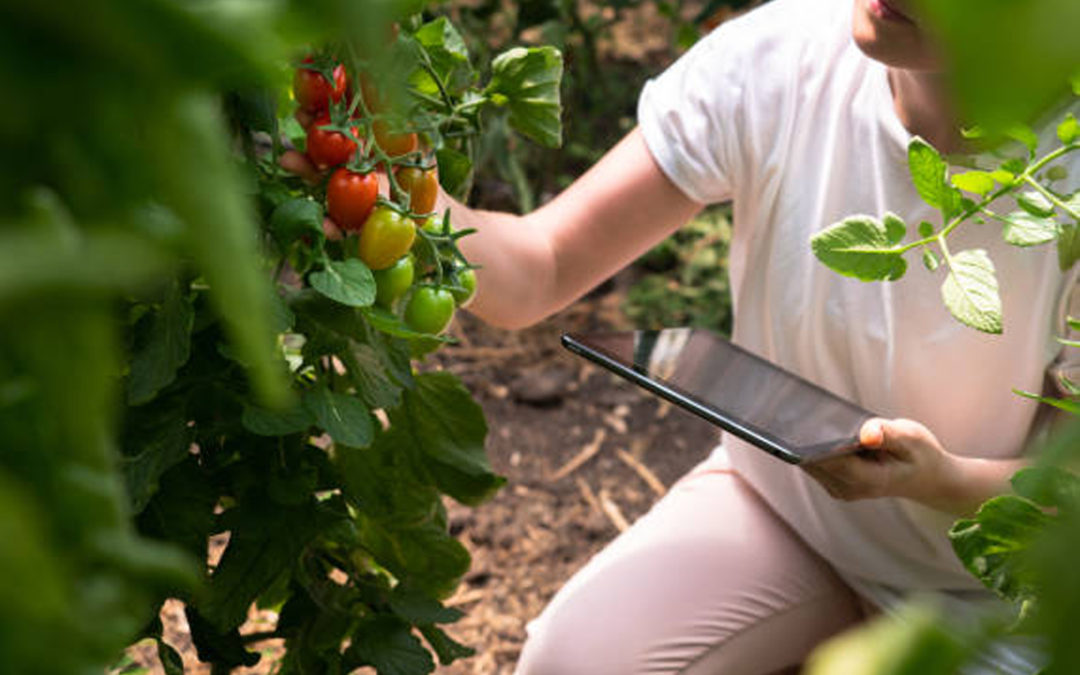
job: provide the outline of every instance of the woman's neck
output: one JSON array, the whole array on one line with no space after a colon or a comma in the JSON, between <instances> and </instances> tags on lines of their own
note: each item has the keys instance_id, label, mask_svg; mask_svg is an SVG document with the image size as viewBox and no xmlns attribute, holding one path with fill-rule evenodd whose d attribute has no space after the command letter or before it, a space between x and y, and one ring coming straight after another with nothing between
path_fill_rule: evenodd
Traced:
<instances>
[{"instance_id":1,"label":"woman's neck","mask_svg":"<svg viewBox=\"0 0 1080 675\"><path fill-rule=\"evenodd\" d=\"M904 127L911 133L922 137L941 152L950 153L960 151L965 145L960 129L960 124L944 77L940 74L894 68L888 68L888 78L892 92L895 111Z\"/></svg>"}]
</instances>

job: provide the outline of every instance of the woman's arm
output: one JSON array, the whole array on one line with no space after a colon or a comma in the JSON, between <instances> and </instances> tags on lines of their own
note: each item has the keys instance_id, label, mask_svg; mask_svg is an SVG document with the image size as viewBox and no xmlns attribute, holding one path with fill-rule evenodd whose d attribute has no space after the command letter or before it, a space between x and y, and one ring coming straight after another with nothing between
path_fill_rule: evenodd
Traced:
<instances>
[{"instance_id":1,"label":"woman's arm","mask_svg":"<svg viewBox=\"0 0 1080 675\"><path fill-rule=\"evenodd\" d=\"M688 198L669 180L654 161L639 130L634 129L595 165L550 203L524 216L470 209L443 196L438 209L450 208L455 228L476 228L479 232L461 239L461 249L471 263L482 266L477 272L478 292L469 310L489 323L508 328L517 328L532 324L564 307L654 246L698 212L703 206Z\"/></svg>"}]
</instances>

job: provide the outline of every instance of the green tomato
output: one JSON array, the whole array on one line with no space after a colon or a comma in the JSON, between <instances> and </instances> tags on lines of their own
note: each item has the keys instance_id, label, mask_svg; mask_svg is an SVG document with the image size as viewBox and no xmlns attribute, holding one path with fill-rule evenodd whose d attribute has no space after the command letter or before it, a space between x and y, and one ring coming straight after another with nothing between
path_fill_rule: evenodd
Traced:
<instances>
[{"instance_id":1,"label":"green tomato","mask_svg":"<svg viewBox=\"0 0 1080 675\"><path fill-rule=\"evenodd\" d=\"M460 288L454 287L449 289L455 300L458 307L466 307L475 295L477 284L476 275L474 269L465 269L457 273L457 281Z\"/></svg>"},{"instance_id":2,"label":"green tomato","mask_svg":"<svg viewBox=\"0 0 1080 675\"><path fill-rule=\"evenodd\" d=\"M415 331L434 335L438 335L445 331L453 317L456 307L454 297L449 290L430 286L420 286L413 291L406 304L404 312L404 320L407 326Z\"/></svg>"},{"instance_id":3,"label":"green tomato","mask_svg":"<svg viewBox=\"0 0 1080 675\"><path fill-rule=\"evenodd\" d=\"M391 266L410 250L416 235L415 223L392 209L381 206L376 208L365 221L361 229L357 246L358 257L372 270L381 270Z\"/></svg>"},{"instance_id":4,"label":"green tomato","mask_svg":"<svg viewBox=\"0 0 1080 675\"><path fill-rule=\"evenodd\" d=\"M406 254L390 267L372 272L376 283L376 304L389 310L397 300L402 297L412 284L415 276L414 262L411 255Z\"/></svg>"}]
</instances>

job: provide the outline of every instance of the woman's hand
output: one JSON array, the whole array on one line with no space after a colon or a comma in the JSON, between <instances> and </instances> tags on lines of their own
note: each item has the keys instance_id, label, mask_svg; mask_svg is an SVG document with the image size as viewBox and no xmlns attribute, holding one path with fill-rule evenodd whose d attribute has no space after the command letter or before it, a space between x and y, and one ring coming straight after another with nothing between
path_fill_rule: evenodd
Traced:
<instances>
[{"instance_id":1,"label":"woman's hand","mask_svg":"<svg viewBox=\"0 0 1080 675\"><path fill-rule=\"evenodd\" d=\"M991 460L958 456L948 452L928 428L913 420L873 418L864 423L860 431L860 451L827 458L807 465L805 469L834 497L845 501L882 497L904 497L936 509L959 515L970 515L984 500L1007 491L1009 477L1026 463L1022 460Z\"/></svg>"}]
</instances>

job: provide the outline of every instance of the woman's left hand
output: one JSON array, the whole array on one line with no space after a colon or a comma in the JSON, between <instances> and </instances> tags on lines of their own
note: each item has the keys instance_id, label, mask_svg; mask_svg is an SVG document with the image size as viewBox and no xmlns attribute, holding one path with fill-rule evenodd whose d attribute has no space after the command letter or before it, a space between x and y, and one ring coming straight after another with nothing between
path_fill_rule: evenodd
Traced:
<instances>
[{"instance_id":1,"label":"woman's left hand","mask_svg":"<svg viewBox=\"0 0 1080 675\"><path fill-rule=\"evenodd\" d=\"M957 512L969 511L969 505L954 503L968 490L962 489L968 461L980 461L960 457L947 452L932 432L923 425L911 420L873 418L864 423L859 434L860 450L854 453L846 453L807 464L803 466L834 498L852 500L883 497L905 497L935 508Z\"/></svg>"}]
</instances>

